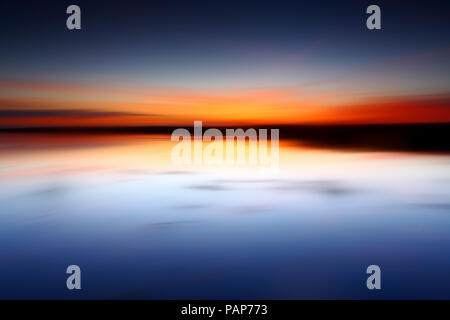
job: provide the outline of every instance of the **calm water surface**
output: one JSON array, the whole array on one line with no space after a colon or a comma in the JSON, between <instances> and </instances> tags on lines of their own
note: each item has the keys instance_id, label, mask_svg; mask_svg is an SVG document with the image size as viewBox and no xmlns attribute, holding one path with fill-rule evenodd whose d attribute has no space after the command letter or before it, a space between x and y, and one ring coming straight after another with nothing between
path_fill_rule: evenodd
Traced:
<instances>
[{"instance_id":1,"label":"calm water surface","mask_svg":"<svg viewBox=\"0 0 450 320\"><path fill-rule=\"evenodd\" d=\"M450 298L450 159L449 155L408 153L347 151L306 147L299 142L280 141L280 170L275 172L255 166L174 166L169 158L173 144L168 136L146 135L118 136L3 135L0 139L0 298L65 298L235 299L366 298ZM382 272L382 291L369 291L366 287L366 267L372 264L380 265ZM82 291L66 290L66 269L72 263L82 268Z\"/></svg>"}]
</instances>

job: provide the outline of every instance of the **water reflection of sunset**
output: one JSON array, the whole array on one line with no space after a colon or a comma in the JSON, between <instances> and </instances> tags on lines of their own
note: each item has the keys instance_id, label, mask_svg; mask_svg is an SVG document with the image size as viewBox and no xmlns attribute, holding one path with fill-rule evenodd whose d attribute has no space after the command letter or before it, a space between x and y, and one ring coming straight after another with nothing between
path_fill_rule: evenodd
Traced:
<instances>
[{"instance_id":1,"label":"water reflection of sunset","mask_svg":"<svg viewBox=\"0 0 450 320\"><path fill-rule=\"evenodd\" d=\"M450 250L448 230L450 222L447 212L450 175L447 169L450 164L449 155L402 152L342 150L308 146L297 140L280 140L280 162L278 171L262 171L259 166L237 165L174 165L169 158L173 144L167 135L9 135L0 142L0 256L4 262L0 267L1 297L14 291L18 297L34 297L32 288L40 286L40 277L28 277L27 267L44 257L48 266L41 273L53 272L53 268L73 258L100 279L117 273L111 265L118 266L130 276L114 280L119 286L111 289L117 296L132 291L146 279L143 291L133 293L132 297L147 297L152 293L162 298L166 289L177 292L181 276L184 286L191 288L183 297L198 297L208 292L209 297L228 297L233 284L222 270L224 265L233 266L233 277L256 284L263 283L268 287L255 292L240 288L242 297L311 297L312 288L320 287L330 268L334 269L334 275L353 283L354 272L347 267L363 265L376 254L378 260L398 274L404 273L403 261L410 259L416 261L415 267L435 275L441 282L447 270L438 267L450 265L446 255L425 259L438 242L443 251ZM272 283L293 283L301 284L288 291L273 291ZM64 296L67 292L49 286L39 297ZM105 297L100 286L89 286L83 290L91 297ZM214 279L215 288L192 285L206 275ZM316 291L315 298L336 297L330 290L328 281L324 290ZM339 292L339 297L362 297L364 292L348 293ZM336 250L347 257L345 267L335 255ZM428 281L420 283L422 290L432 290ZM408 298L410 291L400 291L399 296ZM230 251L238 260L230 259ZM203 262L207 253L208 263Z\"/></svg>"}]
</instances>

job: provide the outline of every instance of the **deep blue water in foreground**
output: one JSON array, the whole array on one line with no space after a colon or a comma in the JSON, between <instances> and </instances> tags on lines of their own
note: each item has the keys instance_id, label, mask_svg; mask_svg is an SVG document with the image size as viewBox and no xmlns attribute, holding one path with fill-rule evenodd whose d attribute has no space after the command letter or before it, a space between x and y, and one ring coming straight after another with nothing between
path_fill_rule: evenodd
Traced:
<instances>
[{"instance_id":1,"label":"deep blue water in foreground","mask_svg":"<svg viewBox=\"0 0 450 320\"><path fill-rule=\"evenodd\" d=\"M22 298L179 299L361 299L450 298L450 157L445 155L381 152L360 152L305 148L298 144L282 143L280 147L280 168L278 172L265 171L260 168L241 166L215 167L175 166L170 161L170 140L164 137L137 136L83 144L63 143L37 145L12 139L0 149L0 299ZM82 291L69 291L66 287L66 267L72 264L80 265L82 272ZM372 264L381 266L381 290L367 290L366 285L366 267Z\"/></svg>"}]
</instances>

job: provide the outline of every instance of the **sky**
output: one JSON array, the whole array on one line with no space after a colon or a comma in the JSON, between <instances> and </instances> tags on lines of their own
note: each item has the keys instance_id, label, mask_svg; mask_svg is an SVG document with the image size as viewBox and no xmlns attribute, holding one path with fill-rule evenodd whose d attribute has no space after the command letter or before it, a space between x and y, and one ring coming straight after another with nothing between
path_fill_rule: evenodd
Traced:
<instances>
[{"instance_id":1,"label":"sky","mask_svg":"<svg viewBox=\"0 0 450 320\"><path fill-rule=\"evenodd\" d=\"M0 53L0 127L71 126L192 125L194 120L201 120L207 125L288 124L361 124L384 123L450 122L450 3L446 1L229 1L57 1L5 1L0 4L0 22L2 46ZM366 7L377 3L381 9L381 30L367 30L366 25ZM81 9L81 30L67 30L66 25L66 7L76 3Z\"/></svg>"}]
</instances>

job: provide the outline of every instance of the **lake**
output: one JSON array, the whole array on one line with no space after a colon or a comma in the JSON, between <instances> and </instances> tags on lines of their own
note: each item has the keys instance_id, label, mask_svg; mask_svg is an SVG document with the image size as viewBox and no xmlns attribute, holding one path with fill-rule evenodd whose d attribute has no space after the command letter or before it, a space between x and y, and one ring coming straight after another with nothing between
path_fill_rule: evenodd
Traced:
<instances>
[{"instance_id":1,"label":"lake","mask_svg":"<svg viewBox=\"0 0 450 320\"><path fill-rule=\"evenodd\" d=\"M169 154L175 144L168 135L106 135L4 134L0 138L0 299L69 299L76 298L99 299L381 299L450 298L450 155L443 153L427 153L334 149L303 144L301 140L280 140L279 170L268 170L257 165L174 165ZM66 287L66 268L74 263L82 269L82 290L69 291ZM381 290L368 290L366 268L373 263L381 268Z\"/></svg>"}]
</instances>

